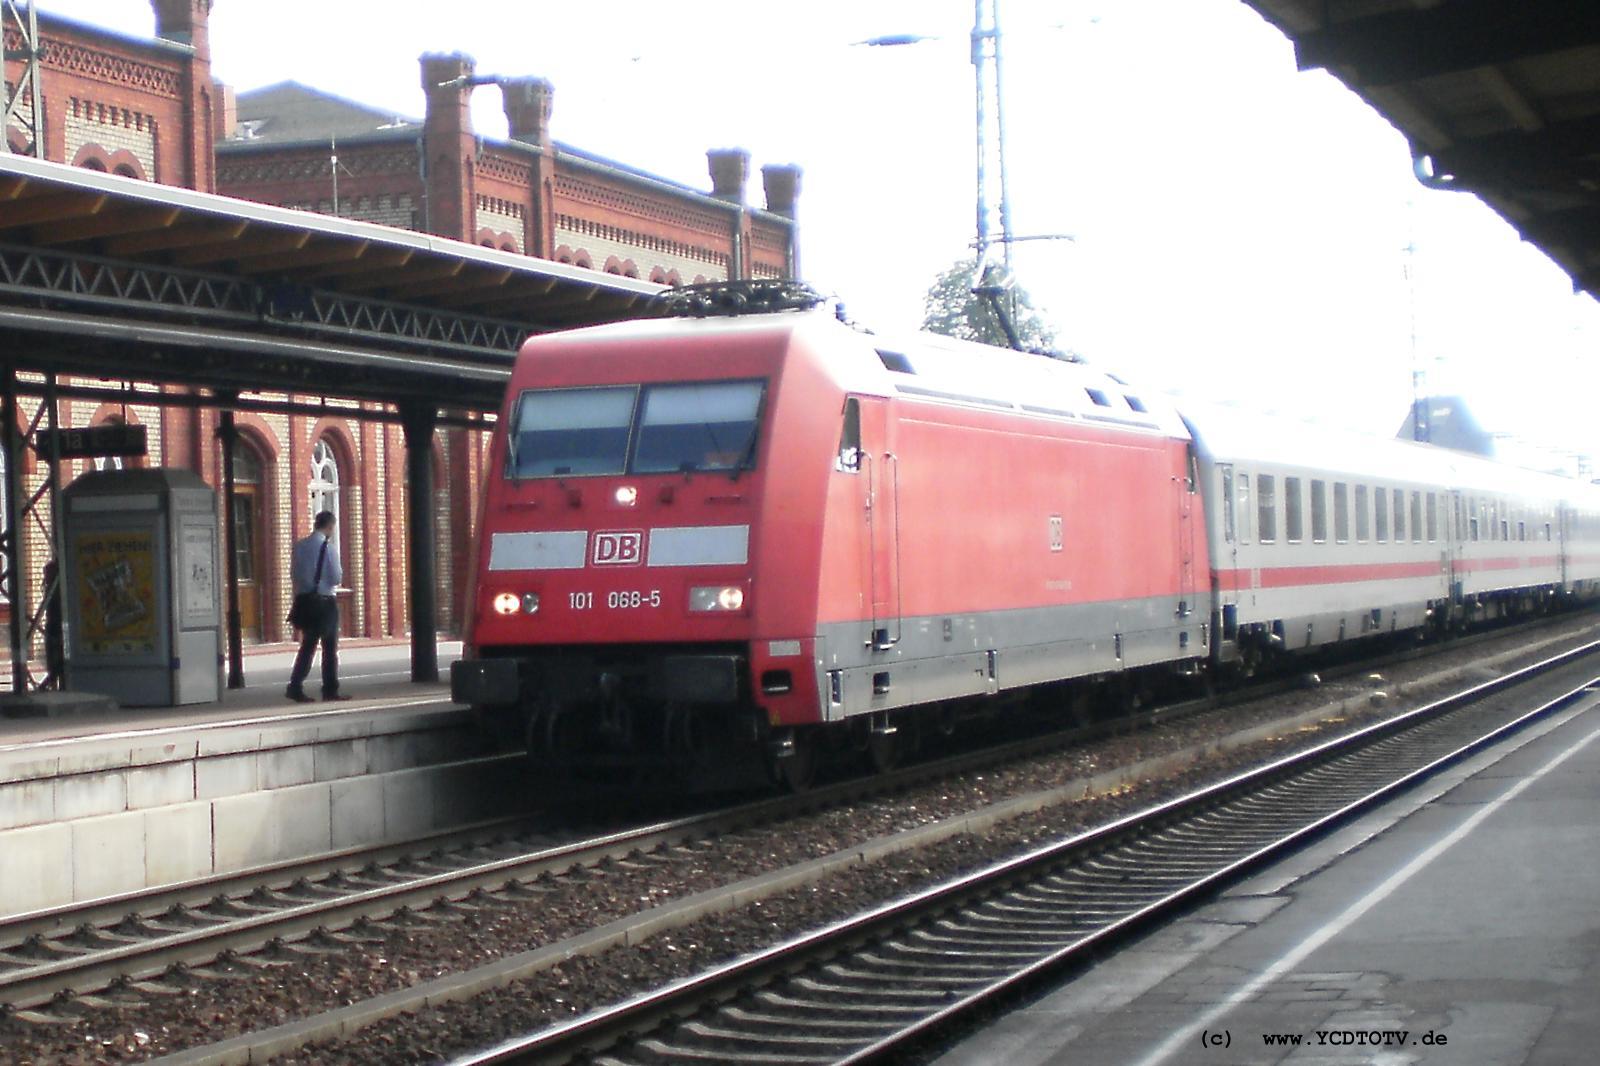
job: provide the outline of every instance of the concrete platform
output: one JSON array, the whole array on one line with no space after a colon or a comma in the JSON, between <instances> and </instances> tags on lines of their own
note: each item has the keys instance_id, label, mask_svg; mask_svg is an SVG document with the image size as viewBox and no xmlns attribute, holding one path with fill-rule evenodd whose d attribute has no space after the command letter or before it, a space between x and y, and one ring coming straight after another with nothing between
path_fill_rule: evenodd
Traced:
<instances>
[{"instance_id":1,"label":"concrete platform","mask_svg":"<svg viewBox=\"0 0 1600 1066\"><path fill-rule=\"evenodd\" d=\"M247 688L228 692L221 703L179 708L88 712L68 717L0 720L0 917L358 846L411 839L448 826L509 813L520 800L518 759L489 752L466 709L450 704L447 684L411 684L405 646L341 649L342 690L353 697L349 702L297 704L283 696L292 653L283 649L251 656L246 665ZM460 645L440 647L445 670Z\"/></svg>"},{"instance_id":2,"label":"concrete platform","mask_svg":"<svg viewBox=\"0 0 1600 1066\"><path fill-rule=\"evenodd\" d=\"M1600 712L1590 700L1378 810L1312 848L1282 861L934 1059L938 1066L1070 1064L1074 1066L1414 1064L1461 1066L1561 1066L1598 1060L1600 1043Z\"/></svg>"}]
</instances>

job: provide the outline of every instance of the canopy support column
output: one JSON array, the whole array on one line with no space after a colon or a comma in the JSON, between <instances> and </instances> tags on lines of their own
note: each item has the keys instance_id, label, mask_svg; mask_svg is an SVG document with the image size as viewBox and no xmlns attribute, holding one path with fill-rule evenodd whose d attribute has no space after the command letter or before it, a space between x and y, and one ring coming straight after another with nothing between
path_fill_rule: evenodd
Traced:
<instances>
[{"instance_id":1,"label":"canopy support column","mask_svg":"<svg viewBox=\"0 0 1600 1066\"><path fill-rule=\"evenodd\" d=\"M221 446L224 496L223 517L224 548L227 583L227 639L228 655L227 688L242 690L245 686L242 652L242 617L240 609L237 568L235 516L235 452L239 437L234 410L229 405L238 398L236 394L226 393L218 396L225 406L221 407L217 435Z\"/></svg>"},{"instance_id":2,"label":"canopy support column","mask_svg":"<svg viewBox=\"0 0 1600 1066\"><path fill-rule=\"evenodd\" d=\"M433 504L434 490L432 443L438 420L437 409L429 403L403 404L400 412L407 450L407 470L409 497L408 532L407 536L411 633L412 681L417 682L435 682L439 680L437 645L435 547Z\"/></svg>"},{"instance_id":3,"label":"canopy support column","mask_svg":"<svg viewBox=\"0 0 1600 1066\"><path fill-rule=\"evenodd\" d=\"M4 528L0 535L3 546L3 591L9 603L9 634L11 687L12 693L21 694L27 691L28 674L25 629L28 614L26 603L26 582L23 576L24 557L21 533L21 511L17 504L24 490L21 472L23 445L18 426L17 382L15 366L8 365L4 368L0 391L0 438L4 450Z\"/></svg>"}]
</instances>

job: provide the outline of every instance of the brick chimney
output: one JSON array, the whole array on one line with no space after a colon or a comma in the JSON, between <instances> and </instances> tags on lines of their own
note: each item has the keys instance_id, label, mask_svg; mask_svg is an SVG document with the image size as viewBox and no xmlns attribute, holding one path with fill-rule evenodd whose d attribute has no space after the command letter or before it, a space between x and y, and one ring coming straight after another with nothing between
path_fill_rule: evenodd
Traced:
<instances>
[{"instance_id":1,"label":"brick chimney","mask_svg":"<svg viewBox=\"0 0 1600 1066\"><path fill-rule=\"evenodd\" d=\"M157 162L157 171L149 177L164 184L184 186L206 192L215 192L215 128L219 121L214 104L214 87L210 72L209 27L212 0L151 0L159 38L191 47L192 53L183 60L179 91L186 102L184 128L176 133L177 150L165 157L178 165L179 173L172 173L172 163Z\"/></svg>"},{"instance_id":2,"label":"brick chimney","mask_svg":"<svg viewBox=\"0 0 1600 1066\"><path fill-rule=\"evenodd\" d=\"M712 179L712 196L742 205L745 198L745 188L749 171L750 153L743 149L712 149L707 152L710 175Z\"/></svg>"},{"instance_id":3,"label":"brick chimney","mask_svg":"<svg viewBox=\"0 0 1600 1066\"><path fill-rule=\"evenodd\" d=\"M796 164L769 164L761 168L767 211L794 218L802 171Z\"/></svg>"},{"instance_id":4,"label":"brick chimney","mask_svg":"<svg viewBox=\"0 0 1600 1066\"><path fill-rule=\"evenodd\" d=\"M473 86L469 83L476 67L473 58L461 53L426 53L420 57L421 83L426 98L423 137L426 167L426 229L435 234L471 242L475 234L474 168L477 149L468 105Z\"/></svg>"},{"instance_id":5,"label":"brick chimney","mask_svg":"<svg viewBox=\"0 0 1600 1066\"><path fill-rule=\"evenodd\" d=\"M227 140L235 135L238 127L237 106L235 90L230 86L219 80L213 80L213 97L215 104L214 136L217 141Z\"/></svg>"},{"instance_id":6,"label":"brick chimney","mask_svg":"<svg viewBox=\"0 0 1600 1066\"><path fill-rule=\"evenodd\" d=\"M212 0L151 0L156 19L156 34L159 38L194 47L197 52L204 53L209 61L209 16L212 6Z\"/></svg>"},{"instance_id":7,"label":"brick chimney","mask_svg":"<svg viewBox=\"0 0 1600 1066\"><path fill-rule=\"evenodd\" d=\"M503 80L500 84L510 137L515 140L548 148L551 142L550 127L554 89L552 83L542 78L529 77Z\"/></svg>"}]
</instances>

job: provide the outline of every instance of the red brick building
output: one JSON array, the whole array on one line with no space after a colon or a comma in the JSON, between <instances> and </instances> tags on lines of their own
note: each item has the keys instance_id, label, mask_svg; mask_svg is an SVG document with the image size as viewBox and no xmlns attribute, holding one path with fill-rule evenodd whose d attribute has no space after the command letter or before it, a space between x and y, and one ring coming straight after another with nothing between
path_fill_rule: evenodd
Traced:
<instances>
[{"instance_id":1,"label":"red brick building","mask_svg":"<svg viewBox=\"0 0 1600 1066\"><path fill-rule=\"evenodd\" d=\"M497 79L511 134L507 140L480 138L472 128L467 99L478 83L471 58L457 54L422 56L423 118L410 120L289 81L238 95L213 78L208 29L212 0L153 0L157 38L137 39L39 12L39 100L25 89L20 30L6 14L6 102L20 94L20 121L4 131L9 149L33 154L31 129L42 129L45 158L137 178L412 229L662 283L796 275L798 256L794 211L800 171L794 166L763 167L764 208L746 203L749 155L738 150L708 152L712 189L705 193L551 140L552 85L538 78ZM244 629L248 640L285 640L287 551L321 508L338 511L349 591L343 615L348 636L397 637L406 631L404 442L399 426L340 417L240 414L234 516ZM434 438L440 630L455 628L484 467L485 434L454 428ZM221 466L214 411L68 403L60 414L68 427L118 419L147 425L151 452L144 462L192 468L219 486ZM403 300L427 295L449 280L397 274L373 279L373 295ZM28 572L36 575L43 562L42 545L32 544ZM66 481L87 467L79 462L62 471Z\"/></svg>"}]
</instances>

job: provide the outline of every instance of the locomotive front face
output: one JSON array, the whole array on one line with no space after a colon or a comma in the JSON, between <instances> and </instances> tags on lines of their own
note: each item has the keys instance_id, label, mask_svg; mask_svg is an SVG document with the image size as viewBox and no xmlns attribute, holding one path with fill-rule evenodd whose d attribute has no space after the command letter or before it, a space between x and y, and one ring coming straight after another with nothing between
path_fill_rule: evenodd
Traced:
<instances>
[{"instance_id":1,"label":"locomotive front face","mask_svg":"<svg viewBox=\"0 0 1600 1066\"><path fill-rule=\"evenodd\" d=\"M657 342L646 345L613 343L526 355L512 388L492 458L474 600L473 662L459 669L458 701L515 708L528 719L530 748L546 748L554 761L606 751L654 754L675 765L708 755L689 749L732 734L757 739L787 704L816 699L809 662L814 628L791 626L790 598L805 581L791 582L780 560L775 581L761 567L769 492L787 476L772 452L783 348L771 345Z\"/></svg>"},{"instance_id":2,"label":"locomotive front face","mask_svg":"<svg viewBox=\"0 0 1600 1066\"><path fill-rule=\"evenodd\" d=\"M478 644L589 645L668 642L710 645L747 638L754 594L749 571L752 522L759 490L758 440L768 389L763 378L524 389L511 406L496 521L487 531L487 553L478 595ZM726 678L705 696L726 697Z\"/></svg>"}]
</instances>

